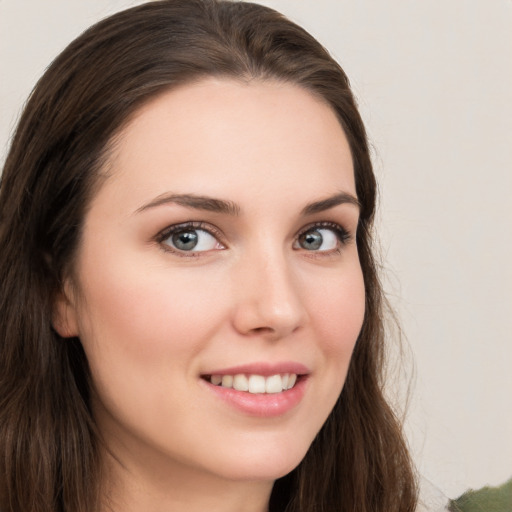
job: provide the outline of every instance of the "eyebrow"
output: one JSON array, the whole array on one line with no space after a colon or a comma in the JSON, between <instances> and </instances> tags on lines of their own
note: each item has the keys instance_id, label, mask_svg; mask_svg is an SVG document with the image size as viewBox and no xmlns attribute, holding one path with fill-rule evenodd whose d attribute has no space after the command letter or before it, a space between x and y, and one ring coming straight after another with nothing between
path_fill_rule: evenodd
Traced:
<instances>
[{"instance_id":1,"label":"eyebrow","mask_svg":"<svg viewBox=\"0 0 512 512\"><path fill-rule=\"evenodd\" d=\"M330 209L336 206L344 204L350 204L355 206L359 209L361 208L361 204L357 198L351 194L345 192L341 192L328 198L310 203L304 207L302 211L302 215L310 215L322 212Z\"/></svg>"},{"instance_id":2,"label":"eyebrow","mask_svg":"<svg viewBox=\"0 0 512 512\"><path fill-rule=\"evenodd\" d=\"M174 194L164 194L159 196L150 202L137 209L136 212L137 213L166 204L172 203L190 208L207 211L237 216L240 214L240 208L235 202L191 194Z\"/></svg>"},{"instance_id":3,"label":"eyebrow","mask_svg":"<svg viewBox=\"0 0 512 512\"><path fill-rule=\"evenodd\" d=\"M174 194L163 194L148 203L137 209L135 213L139 213L162 205L171 203L190 208L218 213L236 216L240 215L241 210L240 206L231 201L214 198L206 196L201 196L193 194ZM300 213L304 216L311 215L325 211L339 205L346 204L350 204L360 208L360 201L354 196L345 192L340 192L328 198L313 202L306 205Z\"/></svg>"}]
</instances>

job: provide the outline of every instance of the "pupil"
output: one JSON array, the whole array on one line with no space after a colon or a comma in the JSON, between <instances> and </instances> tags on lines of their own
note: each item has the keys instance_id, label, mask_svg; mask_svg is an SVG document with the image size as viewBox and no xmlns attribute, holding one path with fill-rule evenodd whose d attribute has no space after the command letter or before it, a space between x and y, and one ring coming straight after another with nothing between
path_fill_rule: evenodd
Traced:
<instances>
[{"instance_id":1,"label":"pupil","mask_svg":"<svg viewBox=\"0 0 512 512\"><path fill-rule=\"evenodd\" d=\"M311 250L316 250L320 248L323 242L323 238L319 231L316 230L303 234L301 238L301 242L304 249Z\"/></svg>"},{"instance_id":2,"label":"pupil","mask_svg":"<svg viewBox=\"0 0 512 512\"><path fill-rule=\"evenodd\" d=\"M191 250L197 245L198 241L198 234L194 231L187 231L183 232L177 233L172 236L172 241L176 248L183 250Z\"/></svg>"}]
</instances>

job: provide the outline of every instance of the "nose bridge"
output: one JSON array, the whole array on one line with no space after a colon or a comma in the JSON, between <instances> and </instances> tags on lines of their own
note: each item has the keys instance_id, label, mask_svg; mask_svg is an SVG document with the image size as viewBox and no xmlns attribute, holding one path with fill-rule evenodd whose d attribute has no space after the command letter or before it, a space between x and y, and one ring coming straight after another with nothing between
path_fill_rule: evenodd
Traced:
<instances>
[{"instance_id":1,"label":"nose bridge","mask_svg":"<svg viewBox=\"0 0 512 512\"><path fill-rule=\"evenodd\" d=\"M257 248L253 247L240 259L239 264L237 301L235 315L235 325L238 330L245 333L263 333L276 338L283 337L294 331L303 324L305 317L305 309L300 296L299 283L284 249L280 246L262 244Z\"/></svg>"}]
</instances>

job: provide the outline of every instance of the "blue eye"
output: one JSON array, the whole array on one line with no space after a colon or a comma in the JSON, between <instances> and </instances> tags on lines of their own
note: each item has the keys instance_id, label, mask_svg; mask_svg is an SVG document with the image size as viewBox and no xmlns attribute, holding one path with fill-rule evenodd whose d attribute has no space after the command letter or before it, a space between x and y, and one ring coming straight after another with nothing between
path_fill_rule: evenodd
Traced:
<instances>
[{"instance_id":1,"label":"blue eye","mask_svg":"<svg viewBox=\"0 0 512 512\"><path fill-rule=\"evenodd\" d=\"M325 252L335 250L343 243L347 241L349 237L348 233L340 226L335 226L331 227L319 225L302 232L298 237L295 247L309 251Z\"/></svg>"},{"instance_id":2,"label":"blue eye","mask_svg":"<svg viewBox=\"0 0 512 512\"><path fill-rule=\"evenodd\" d=\"M182 252L203 252L218 249L223 249L224 247L213 234L206 230L198 227L179 225L169 229L162 236L160 241L171 250Z\"/></svg>"}]
</instances>

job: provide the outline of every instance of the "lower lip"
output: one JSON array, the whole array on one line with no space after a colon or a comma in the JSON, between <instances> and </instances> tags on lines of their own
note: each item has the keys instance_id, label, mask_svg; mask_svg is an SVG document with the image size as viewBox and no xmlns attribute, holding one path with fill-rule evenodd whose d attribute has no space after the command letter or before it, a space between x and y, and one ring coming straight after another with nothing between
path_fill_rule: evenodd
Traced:
<instances>
[{"instance_id":1,"label":"lower lip","mask_svg":"<svg viewBox=\"0 0 512 512\"><path fill-rule=\"evenodd\" d=\"M271 393L253 394L248 392L238 391L232 388L225 388L221 386L216 386L206 381L203 381L213 393L231 406L246 414L254 416L271 418L283 415L297 406L304 396L308 377L302 376L297 382L293 388L279 393Z\"/></svg>"}]
</instances>

